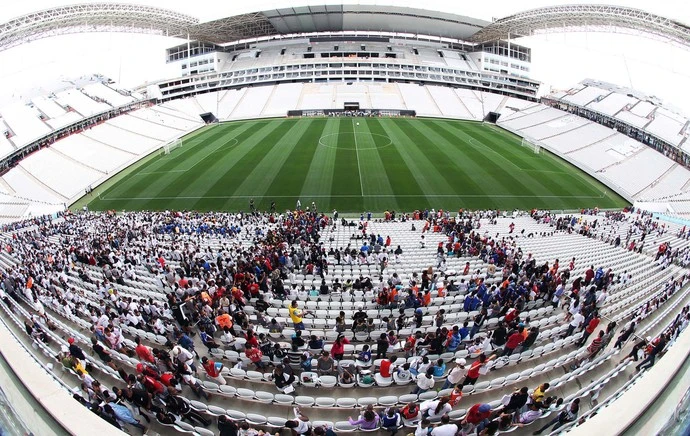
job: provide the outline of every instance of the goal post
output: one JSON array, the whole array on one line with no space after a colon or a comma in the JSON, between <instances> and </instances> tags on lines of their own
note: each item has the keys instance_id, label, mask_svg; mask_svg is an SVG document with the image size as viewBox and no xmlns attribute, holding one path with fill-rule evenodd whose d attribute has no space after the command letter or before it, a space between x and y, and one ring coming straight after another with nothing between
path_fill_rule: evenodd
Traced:
<instances>
[{"instance_id":1,"label":"goal post","mask_svg":"<svg viewBox=\"0 0 690 436\"><path fill-rule=\"evenodd\" d=\"M521 146L531 149L535 154L539 154L541 149L540 145L534 142L532 142L527 139L523 137L521 140Z\"/></svg>"},{"instance_id":2,"label":"goal post","mask_svg":"<svg viewBox=\"0 0 690 436\"><path fill-rule=\"evenodd\" d=\"M173 141L164 144L163 149L163 154L167 155L171 153L173 151L177 149L182 147L182 140L178 138Z\"/></svg>"}]
</instances>

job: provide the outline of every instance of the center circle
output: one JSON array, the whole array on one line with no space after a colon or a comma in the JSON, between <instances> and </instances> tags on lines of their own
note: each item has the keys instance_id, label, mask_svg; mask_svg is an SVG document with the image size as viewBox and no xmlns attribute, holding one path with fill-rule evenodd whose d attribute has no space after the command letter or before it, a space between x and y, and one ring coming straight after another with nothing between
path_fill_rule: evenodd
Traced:
<instances>
[{"instance_id":1,"label":"center circle","mask_svg":"<svg viewBox=\"0 0 690 436\"><path fill-rule=\"evenodd\" d=\"M371 150L384 148L393 144L391 138L385 135L381 134L366 132L338 132L324 135L319 138L319 145L329 148L352 150ZM376 143L376 138L383 138L381 146ZM371 143L372 138L374 139L374 143L372 147ZM349 139L354 136L354 140Z\"/></svg>"}]
</instances>

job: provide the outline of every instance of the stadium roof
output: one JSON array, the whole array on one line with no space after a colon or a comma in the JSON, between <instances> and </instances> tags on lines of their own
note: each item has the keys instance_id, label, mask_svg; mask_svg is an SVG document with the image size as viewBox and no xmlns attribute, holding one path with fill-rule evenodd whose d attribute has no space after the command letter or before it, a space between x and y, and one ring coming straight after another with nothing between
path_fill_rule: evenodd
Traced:
<instances>
[{"instance_id":1,"label":"stadium roof","mask_svg":"<svg viewBox=\"0 0 690 436\"><path fill-rule=\"evenodd\" d=\"M197 18L166 9L148 6L114 3L86 3L84 4L58 7L27 14L0 24L0 50L44 37L68 33L116 31L147 33L175 36L220 44L246 39L304 33L351 31L384 31L427 35L479 42L531 35L540 31L563 29L567 30L624 28L654 34L690 48L690 28L681 22L637 9L618 6L596 5L570 5L545 7L522 12L490 22L457 14L408 7L354 4L336 4L278 8L255 12L237 14L201 23Z\"/></svg>"},{"instance_id":2,"label":"stadium roof","mask_svg":"<svg viewBox=\"0 0 690 436\"><path fill-rule=\"evenodd\" d=\"M585 30L589 31L608 30L615 28L622 28L656 35L680 44L690 48L690 27L679 21L653 14L642 10L610 5L562 5L534 9L512 15L495 21L474 35L471 41L480 42L533 35L541 31L556 30Z\"/></svg>"},{"instance_id":3,"label":"stadium roof","mask_svg":"<svg viewBox=\"0 0 690 436\"><path fill-rule=\"evenodd\" d=\"M192 25L197 24L199 19L170 10L147 6L116 3L87 3L43 10L21 16L0 24L0 50L4 50L30 41L46 37L71 33L98 32L125 32L148 33L164 35L179 35Z\"/></svg>"},{"instance_id":4,"label":"stadium roof","mask_svg":"<svg viewBox=\"0 0 690 436\"><path fill-rule=\"evenodd\" d=\"M378 31L411 33L445 37L462 40L466 40L490 22L454 14L406 7L367 5L341 5L332 5L292 7L238 15L199 24L190 28L190 38L220 44L243 39L279 35L319 32L362 31Z\"/></svg>"}]
</instances>

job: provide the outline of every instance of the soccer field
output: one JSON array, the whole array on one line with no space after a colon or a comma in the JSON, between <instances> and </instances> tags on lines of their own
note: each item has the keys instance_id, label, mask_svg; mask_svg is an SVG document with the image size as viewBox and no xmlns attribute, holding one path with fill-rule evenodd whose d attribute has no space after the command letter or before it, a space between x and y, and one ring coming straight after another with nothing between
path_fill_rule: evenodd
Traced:
<instances>
[{"instance_id":1,"label":"soccer field","mask_svg":"<svg viewBox=\"0 0 690 436\"><path fill-rule=\"evenodd\" d=\"M267 210L274 200L279 211L294 208L298 198L306 208L313 200L322 211L360 212L407 211L428 208L456 210L460 208L509 210L516 208L576 209L586 207L612 208L625 206L627 202L608 188L575 167L543 150L538 154L521 144L520 138L495 126L475 122L432 119L382 118L297 118L230 122L206 127L184 138L181 146L167 155L158 152L118 174L75 205L87 204L91 210L192 210L248 211L251 198L259 210Z\"/></svg>"}]
</instances>

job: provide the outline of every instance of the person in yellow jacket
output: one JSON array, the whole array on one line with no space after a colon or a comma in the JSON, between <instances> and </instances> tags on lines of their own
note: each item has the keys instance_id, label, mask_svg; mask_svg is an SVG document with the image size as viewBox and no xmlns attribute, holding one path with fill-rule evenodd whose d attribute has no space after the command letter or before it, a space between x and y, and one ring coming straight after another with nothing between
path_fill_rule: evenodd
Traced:
<instances>
[{"instance_id":1,"label":"person in yellow jacket","mask_svg":"<svg viewBox=\"0 0 690 436\"><path fill-rule=\"evenodd\" d=\"M308 311L303 311L299 308L297 300L293 300L288 307L290 317L294 325L295 330L304 330L305 328L303 321L303 317L311 312Z\"/></svg>"}]
</instances>

